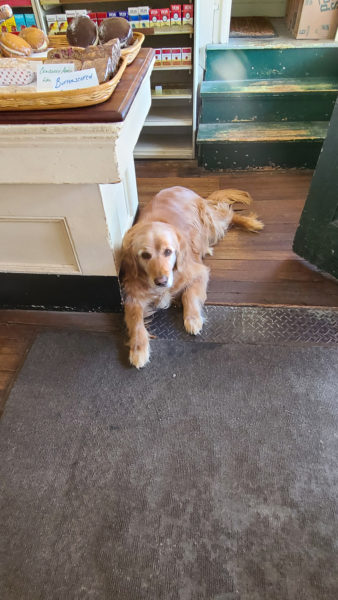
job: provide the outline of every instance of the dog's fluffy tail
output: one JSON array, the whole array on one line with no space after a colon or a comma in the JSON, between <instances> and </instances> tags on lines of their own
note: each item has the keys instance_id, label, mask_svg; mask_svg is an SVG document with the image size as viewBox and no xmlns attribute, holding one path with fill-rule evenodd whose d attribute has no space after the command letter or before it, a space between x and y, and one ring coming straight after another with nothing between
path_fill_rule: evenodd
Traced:
<instances>
[{"instance_id":1,"label":"dog's fluffy tail","mask_svg":"<svg viewBox=\"0 0 338 600\"><path fill-rule=\"evenodd\" d=\"M236 189L232 189L228 189L218 190L212 193L207 199L208 203L213 204L215 207L220 204L224 203L228 205L238 203L246 205L250 205L252 201L252 198L248 192Z\"/></svg>"},{"instance_id":2,"label":"dog's fluffy tail","mask_svg":"<svg viewBox=\"0 0 338 600\"><path fill-rule=\"evenodd\" d=\"M247 206L251 205L252 199L249 193L245 191L234 189L226 189L213 192L207 199L208 204L212 210L217 212L221 218L226 216L227 225L231 224L253 232L257 232L263 230L264 224L258 219L256 214L252 213L248 215L242 215L232 209L230 205L237 203Z\"/></svg>"},{"instance_id":3,"label":"dog's fluffy tail","mask_svg":"<svg viewBox=\"0 0 338 600\"><path fill-rule=\"evenodd\" d=\"M256 213L251 213L247 216L238 214L239 213L234 212L232 218L231 224L242 228L252 232L259 232L264 228L264 224L257 217Z\"/></svg>"}]
</instances>

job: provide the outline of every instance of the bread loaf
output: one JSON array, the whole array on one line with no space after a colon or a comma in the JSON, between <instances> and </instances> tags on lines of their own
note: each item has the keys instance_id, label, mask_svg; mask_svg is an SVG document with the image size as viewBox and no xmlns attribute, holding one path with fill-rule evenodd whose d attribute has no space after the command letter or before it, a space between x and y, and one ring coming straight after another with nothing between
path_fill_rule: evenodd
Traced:
<instances>
[{"instance_id":1,"label":"bread loaf","mask_svg":"<svg viewBox=\"0 0 338 600\"><path fill-rule=\"evenodd\" d=\"M22 29L19 34L19 37L26 41L32 48L34 53L41 52L45 51L48 47L48 42L49 44L48 38L44 33L44 32L36 27L27 27L29 28Z\"/></svg>"},{"instance_id":2,"label":"bread loaf","mask_svg":"<svg viewBox=\"0 0 338 600\"><path fill-rule=\"evenodd\" d=\"M71 46L86 47L98 44L98 30L97 26L88 16L84 15L79 16L74 18L68 26L66 34L67 34L67 40Z\"/></svg>"},{"instance_id":3,"label":"bread loaf","mask_svg":"<svg viewBox=\"0 0 338 600\"><path fill-rule=\"evenodd\" d=\"M0 49L3 55L9 57L19 57L30 56L32 53L32 47L23 39L11 33L7 32L2 32L4 33L0 33Z\"/></svg>"},{"instance_id":4,"label":"bread loaf","mask_svg":"<svg viewBox=\"0 0 338 600\"><path fill-rule=\"evenodd\" d=\"M48 60L72 60L70 61L78 60L83 63L89 61L95 61L99 59L109 59L108 65L109 77L113 75L118 66L121 54L119 39L114 39L105 44L97 46L90 46L86 48L74 47L68 47L49 50L47 56ZM102 62L99 69L102 77L103 62Z\"/></svg>"},{"instance_id":5,"label":"bread loaf","mask_svg":"<svg viewBox=\"0 0 338 600\"><path fill-rule=\"evenodd\" d=\"M132 29L129 22L125 19L120 17L112 17L103 20L99 27L99 39L102 44L104 44L109 41L116 38L120 41L121 48L124 48L132 43L133 35Z\"/></svg>"},{"instance_id":6,"label":"bread loaf","mask_svg":"<svg viewBox=\"0 0 338 600\"><path fill-rule=\"evenodd\" d=\"M103 83L107 81L111 78L112 74L112 61L110 57L102 57L104 58L99 58L92 60L87 60L82 63L82 69L86 69L95 68L98 78L99 84Z\"/></svg>"},{"instance_id":7,"label":"bread loaf","mask_svg":"<svg viewBox=\"0 0 338 600\"><path fill-rule=\"evenodd\" d=\"M0 86L24 86L33 83L35 78L35 74L32 70L28 69L24 69L19 67L15 67L3 68L0 67Z\"/></svg>"},{"instance_id":8,"label":"bread loaf","mask_svg":"<svg viewBox=\"0 0 338 600\"><path fill-rule=\"evenodd\" d=\"M12 9L9 5L5 4L7 5L1 5L0 8L0 23L12 17L13 15Z\"/></svg>"},{"instance_id":9,"label":"bread loaf","mask_svg":"<svg viewBox=\"0 0 338 600\"><path fill-rule=\"evenodd\" d=\"M84 48L76 47L61 47L61 48L49 50L47 54L47 59L70 60L78 60L82 61L84 53Z\"/></svg>"}]
</instances>

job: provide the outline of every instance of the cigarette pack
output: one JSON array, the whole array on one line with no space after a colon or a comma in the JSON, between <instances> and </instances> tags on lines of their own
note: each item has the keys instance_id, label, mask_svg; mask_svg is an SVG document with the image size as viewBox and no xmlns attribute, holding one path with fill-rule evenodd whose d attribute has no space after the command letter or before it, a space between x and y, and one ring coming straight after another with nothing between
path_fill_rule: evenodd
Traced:
<instances>
[{"instance_id":1,"label":"cigarette pack","mask_svg":"<svg viewBox=\"0 0 338 600\"><path fill-rule=\"evenodd\" d=\"M135 28L139 28L139 8L137 7L128 7L128 19L132 28L135 29Z\"/></svg>"},{"instance_id":2,"label":"cigarette pack","mask_svg":"<svg viewBox=\"0 0 338 600\"><path fill-rule=\"evenodd\" d=\"M68 24L69 25L73 18L79 16L88 14L86 9L79 9L75 10L73 9L71 10L66 10L65 12Z\"/></svg>"},{"instance_id":3,"label":"cigarette pack","mask_svg":"<svg viewBox=\"0 0 338 600\"><path fill-rule=\"evenodd\" d=\"M192 48L190 47L188 48L182 48L182 65L191 65L192 63Z\"/></svg>"},{"instance_id":4,"label":"cigarette pack","mask_svg":"<svg viewBox=\"0 0 338 600\"><path fill-rule=\"evenodd\" d=\"M52 35L59 32L59 27L56 14L47 14L46 17L48 34Z\"/></svg>"},{"instance_id":5,"label":"cigarette pack","mask_svg":"<svg viewBox=\"0 0 338 600\"><path fill-rule=\"evenodd\" d=\"M172 52L171 48L162 48L162 66L168 66L172 64Z\"/></svg>"},{"instance_id":6,"label":"cigarette pack","mask_svg":"<svg viewBox=\"0 0 338 600\"><path fill-rule=\"evenodd\" d=\"M25 17L26 27L30 27L35 26L36 28L36 23L35 16L32 12L32 14L25 14Z\"/></svg>"},{"instance_id":7,"label":"cigarette pack","mask_svg":"<svg viewBox=\"0 0 338 600\"><path fill-rule=\"evenodd\" d=\"M15 18L14 15L13 16L9 18L2 23L3 29L3 31L5 31L13 33L17 31Z\"/></svg>"},{"instance_id":8,"label":"cigarette pack","mask_svg":"<svg viewBox=\"0 0 338 600\"><path fill-rule=\"evenodd\" d=\"M181 5L179 4L172 4L170 7L170 20L171 26L181 26L182 22L181 15Z\"/></svg>"},{"instance_id":9,"label":"cigarette pack","mask_svg":"<svg viewBox=\"0 0 338 600\"><path fill-rule=\"evenodd\" d=\"M162 49L160 48L156 49L155 50L155 61L154 65L157 66L161 66L162 62Z\"/></svg>"},{"instance_id":10,"label":"cigarette pack","mask_svg":"<svg viewBox=\"0 0 338 600\"><path fill-rule=\"evenodd\" d=\"M148 28L149 26L149 7L147 6L143 6L139 7L139 27L144 28Z\"/></svg>"},{"instance_id":11,"label":"cigarette pack","mask_svg":"<svg viewBox=\"0 0 338 600\"><path fill-rule=\"evenodd\" d=\"M96 13L97 19L97 24L99 25L101 24L103 20L107 18L107 12L98 12Z\"/></svg>"},{"instance_id":12,"label":"cigarette pack","mask_svg":"<svg viewBox=\"0 0 338 600\"><path fill-rule=\"evenodd\" d=\"M17 13L15 16L16 27L17 31L20 31L22 27L25 28L26 26L25 18L24 14Z\"/></svg>"},{"instance_id":13,"label":"cigarette pack","mask_svg":"<svg viewBox=\"0 0 338 600\"><path fill-rule=\"evenodd\" d=\"M57 14L56 17L57 17L58 29L60 33L66 33L68 25L67 18L65 14Z\"/></svg>"},{"instance_id":14,"label":"cigarette pack","mask_svg":"<svg viewBox=\"0 0 338 600\"><path fill-rule=\"evenodd\" d=\"M162 8L158 10L160 10L161 18L161 26L164 27L170 26L170 9L168 8Z\"/></svg>"},{"instance_id":15,"label":"cigarette pack","mask_svg":"<svg viewBox=\"0 0 338 600\"><path fill-rule=\"evenodd\" d=\"M182 11L182 24L185 25L189 25L193 26L193 8L194 10L193 4L183 4Z\"/></svg>"},{"instance_id":16,"label":"cigarette pack","mask_svg":"<svg viewBox=\"0 0 338 600\"><path fill-rule=\"evenodd\" d=\"M149 14L150 26L153 27L157 27L161 26L161 14L160 9L151 9L149 10Z\"/></svg>"},{"instance_id":17,"label":"cigarette pack","mask_svg":"<svg viewBox=\"0 0 338 600\"><path fill-rule=\"evenodd\" d=\"M182 49L180 48L172 48L172 64L175 65L181 65L182 63Z\"/></svg>"}]
</instances>

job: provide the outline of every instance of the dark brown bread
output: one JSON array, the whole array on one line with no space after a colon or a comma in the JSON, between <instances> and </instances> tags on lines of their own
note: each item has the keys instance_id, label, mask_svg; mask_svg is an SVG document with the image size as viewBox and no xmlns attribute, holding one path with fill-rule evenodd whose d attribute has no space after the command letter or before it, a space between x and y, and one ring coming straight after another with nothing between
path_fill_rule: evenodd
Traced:
<instances>
[{"instance_id":1,"label":"dark brown bread","mask_svg":"<svg viewBox=\"0 0 338 600\"><path fill-rule=\"evenodd\" d=\"M133 35L132 29L129 22L125 19L120 17L112 17L107 19L104 19L99 27L99 39L102 44L108 42L113 39L118 38L120 41L121 48L124 48L132 43Z\"/></svg>"}]
</instances>

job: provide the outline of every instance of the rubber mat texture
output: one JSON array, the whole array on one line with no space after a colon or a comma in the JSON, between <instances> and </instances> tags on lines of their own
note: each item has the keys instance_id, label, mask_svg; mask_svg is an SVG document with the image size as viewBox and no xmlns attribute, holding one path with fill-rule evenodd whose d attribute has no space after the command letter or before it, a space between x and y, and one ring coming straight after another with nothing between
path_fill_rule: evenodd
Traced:
<instances>
[{"instance_id":1,"label":"rubber mat texture","mask_svg":"<svg viewBox=\"0 0 338 600\"><path fill-rule=\"evenodd\" d=\"M111 335L86 333L48 332L38 335L9 398L0 425L0 596L9 600L109 599L128 600L319 600L336 600L338 593L337 551L338 349L329 340L328 327L334 334L333 311L319 315L318 331L324 332L324 343L318 346L318 335L299 344L299 336L288 345L284 334L272 344L273 331L253 345L252 338L257 318L244 312L208 310L207 327L217 341L195 341L191 338L152 340L152 363L140 372L128 366L122 329ZM181 311L167 311L166 318L172 318L171 331ZM151 321L155 332L159 324L166 316L159 314ZM218 329L210 329L217 313ZM222 321L226 313L231 324Z\"/></svg>"}]
</instances>

